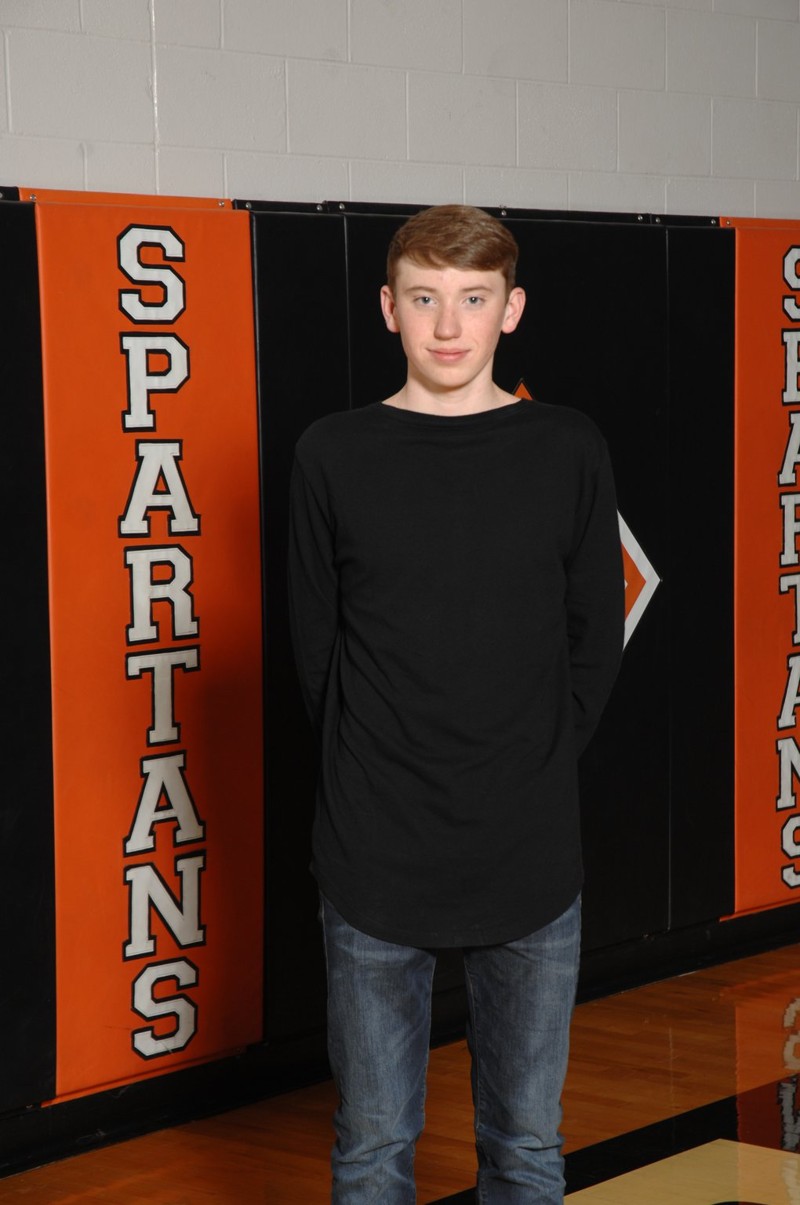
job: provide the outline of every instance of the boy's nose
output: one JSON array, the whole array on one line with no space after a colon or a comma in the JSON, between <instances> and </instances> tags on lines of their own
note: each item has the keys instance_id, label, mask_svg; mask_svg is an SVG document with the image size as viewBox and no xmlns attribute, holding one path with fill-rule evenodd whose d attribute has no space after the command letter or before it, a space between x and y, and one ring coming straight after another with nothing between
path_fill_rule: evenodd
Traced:
<instances>
[{"instance_id":1,"label":"boy's nose","mask_svg":"<svg viewBox=\"0 0 800 1205\"><path fill-rule=\"evenodd\" d=\"M457 310L454 307L443 305L438 312L435 330L437 337L445 339L456 337L460 331L460 327Z\"/></svg>"}]
</instances>

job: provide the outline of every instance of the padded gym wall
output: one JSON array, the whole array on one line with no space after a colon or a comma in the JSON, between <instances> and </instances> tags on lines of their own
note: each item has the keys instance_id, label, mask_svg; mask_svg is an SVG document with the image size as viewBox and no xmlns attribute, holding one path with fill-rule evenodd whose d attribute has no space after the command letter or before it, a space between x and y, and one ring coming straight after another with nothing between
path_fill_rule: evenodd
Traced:
<instances>
[{"instance_id":1,"label":"padded gym wall","mask_svg":"<svg viewBox=\"0 0 800 1205\"><path fill-rule=\"evenodd\" d=\"M285 575L288 479L296 438L315 417L387 396L403 382L400 341L385 330L377 304L388 238L411 207L268 205L38 193L38 200L0 203L0 241L15 284L0 303L12 429L3 451L3 498L20 518L8 536L10 582L24 582L25 605L8 589L2 603L10 644L9 722L1 739L11 787L0 814L3 935L15 972L1 999L0 1169L68 1141L71 1134L133 1123L141 1127L220 1102L215 1069L233 1067L225 1101L294 1081L322 1056L325 983L308 855L317 756L300 700L289 641ZM777 328L767 350L750 344L764 296L740 270L734 323L734 264L766 264L772 313L800 288L783 263L800 234L783 230L768 244L713 222L512 211L501 215L518 238L528 305L520 330L500 343L496 373L505 389L588 411L609 441L616 472L627 585L628 639L618 686L582 765L586 877L584 941L596 991L612 981L619 950L636 966L658 936L662 971L674 950L709 949L723 932L731 950L749 918L723 925L722 917L788 902L793 924L795 891L741 895L745 861L761 857L737 795L737 859L734 854L734 744L734 505L750 513L742 467L770 429L769 472L795 471L785 446L793 407L782 400L760 431L763 391L754 394L749 428L743 427L741 370L737 427L740 472L734 492L734 335L741 363L766 363L782 379L791 342ZM739 541L739 587L746 578L754 612L737 629L737 673L757 673L761 578L781 620L776 676L793 656L791 601L772 568L746 567ZM776 763L775 704L769 704L768 758L756 772L758 807L772 809L772 858L792 808L775 809L776 764L798 773L792 748ZM461 1019L460 970L446 957L437 976L436 1033L452 1032ZM754 546L782 506L771 493L747 527ZM782 933L789 922L775 914L760 931ZM736 697L759 700L740 675Z\"/></svg>"}]
</instances>

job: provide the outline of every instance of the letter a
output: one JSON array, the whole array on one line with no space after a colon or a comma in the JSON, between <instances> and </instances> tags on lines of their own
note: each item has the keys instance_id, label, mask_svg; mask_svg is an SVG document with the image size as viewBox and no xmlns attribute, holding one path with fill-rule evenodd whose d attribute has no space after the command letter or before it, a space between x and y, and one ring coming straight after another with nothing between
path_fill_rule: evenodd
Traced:
<instances>
[{"instance_id":1,"label":"letter a","mask_svg":"<svg viewBox=\"0 0 800 1205\"><path fill-rule=\"evenodd\" d=\"M792 655L787 660L787 667L789 671L789 675L777 724L778 728L783 729L792 728L795 724L795 711L800 702L800 655Z\"/></svg>"},{"instance_id":2,"label":"letter a","mask_svg":"<svg viewBox=\"0 0 800 1205\"><path fill-rule=\"evenodd\" d=\"M150 520L147 513L151 510L170 510L169 535L196 534L200 529L200 521L191 504L179 466L182 455L181 441L168 442L137 440L136 455L139 462L124 515L120 519L119 532L122 537L150 535ZM165 489L158 490L159 482L163 483Z\"/></svg>"},{"instance_id":3,"label":"letter a","mask_svg":"<svg viewBox=\"0 0 800 1205\"><path fill-rule=\"evenodd\" d=\"M783 462L778 478L779 487L797 485L796 474L797 467L800 462L800 412L794 411L789 414L790 431L785 450Z\"/></svg>"},{"instance_id":4,"label":"letter a","mask_svg":"<svg viewBox=\"0 0 800 1205\"><path fill-rule=\"evenodd\" d=\"M185 752L174 754L141 759L141 772L144 782L137 806L131 831L124 844L125 856L151 850L155 847L154 824L168 820L178 820L174 836L175 845L204 839L205 829L198 816L184 776ZM162 796L167 800L166 805L159 806Z\"/></svg>"}]
</instances>

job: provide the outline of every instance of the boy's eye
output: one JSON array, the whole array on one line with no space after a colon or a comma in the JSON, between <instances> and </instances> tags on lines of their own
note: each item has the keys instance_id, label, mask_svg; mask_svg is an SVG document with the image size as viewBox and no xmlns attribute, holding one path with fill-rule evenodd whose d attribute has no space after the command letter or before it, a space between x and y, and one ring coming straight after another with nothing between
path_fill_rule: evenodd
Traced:
<instances>
[{"instance_id":1,"label":"boy's eye","mask_svg":"<svg viewBox=\"0 0 800 1205\"><path fill-rule=\"evenodd\" d=\"M434 299L429 295L419 295L415 300L423 305L427 305L431 303Z\"/></svg>"},{"instance_id":2,"label":"boy's eye","mask_svg":"<svg viewBox=\"0 0 800 1205\"><path fill-rule=\"evenodd\" d=\"M472 295L467 298L467 303L471 306L477 305L481 303L483 299L480 295Z\"/></svg>"}]
</instances>

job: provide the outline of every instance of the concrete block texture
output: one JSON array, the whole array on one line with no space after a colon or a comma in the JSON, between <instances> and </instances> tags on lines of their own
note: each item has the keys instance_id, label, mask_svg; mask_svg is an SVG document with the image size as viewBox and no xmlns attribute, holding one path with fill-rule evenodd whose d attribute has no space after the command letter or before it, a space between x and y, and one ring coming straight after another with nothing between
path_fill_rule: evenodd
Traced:
<instances>
[{"instance_id":1,"label":"concrete block texture","mask_svg":"<svg viewBox=\"0 0 800 1205\"><path fill-rule=\"evenodd\" d=\"M18 27L70 31L79 31L81 27L80 0L2 0L0 7L0 28Z\"/></svg>"},{"instance_id":2,"label":"concrete block texture","mask_svg":"<svg viewBox=\"0 0 800 1205\"><path fill-rule=\"evenodd\" d=\"M753 19L716 13L710 14L673 10L667 14L667 86L669 90L692 92L707 95L754 96L756 88L756 23Z\"/></svg>"},{"instance_id":3,"label":"concrete block texture","mask_svg":"<svg viewBox=\"0 0 800 1205\"><path fill-rule=\"evenodd\" d=\"M168 46L156 46L159 141L175 146L283 151L286 140L284 61L261 55Z\"/></svg>"},{"instance_id":4,"label":"concrete block texture","mask_svg":"<svg viewBox=\"0 0 800 1205\"><path fill-rule=\"evenodd\" d=\"M663 10L615 0L572 0L570 11L569 83L600 85L621 88L642 88L663 89L665 82L665 18Z\"/></svg>"},{"instance_id":5,"label":"concrete block texture","mask_svg":"<svg viewBox=\"0 0 800 1205\"><path fill-rule=\"evenodd\" d=\"M476 76L427 73L410 73L408 79L408 156L411 160L460 164L481 163L486 165L509 166L516 164L516 107L515 84L510 80Z\"/></svg>"},{"instance_id":6,"label":"concrete block texture","mask_svg":"<svg viewBox=\"0 0 800 1205\"><path fill-rule=\"evenodd\" d=\"M620 0L620 2L627 3L637 3L667 9L676 8L711 12L713 7L713 0Z\"/></svg>"},{"instance_id":7,"label":"concrete block texture","mask_svg":"<svg viewBox=\"0 0 800 1205\"><path fill-rule=\"evenodd\" d=\"M225 154L219 150L163 146L159 146L157 153L157 168L158 192L167 195L217 197L221 198L231 195L226 192L225 177Z\"/></svg>"},{"instance_id":8,"label":"concrete block texture","mask_svg":"<svg viewBox=\"0 0 800 1205\"><path fill-rule=\"evenodd\" d=\"M82 28L85 33L117 38L149 41L151 37L151 13L149 0L81 0Z\"/></svg>"},{"instance_id":9,"label":"concrete block texture","mask_svg":"<svg viewBox=\"0 0 800 1205\"><path fill-rule=\"evenodd\" d=\"M675 177L667 179L667 213L672 214L750 216L754 216L754 182L746 180L724 179L716 177Z\"/></svg>"},{"instance_id":10,"label":"concrete block texture","mask_svg":"<svg viewBox=\"0 0 800 1205\"><path fill-rule=\"evenodd\" d=\"M153 142L154 128L150 46L145 43L39 30L12 29L7 33L9 65L10 124L13 133L45 137L127 142Z\"/></svg>"},{"instance_id":11,"label":"concrete block texture","mask_svg":"<svg viewBox=\"0 0 800 1205\"><path fill-rule=\"evenodd\" d=\"M770 101L715 99L713 103L713 173L723 177L747 177L755 179L796 179L798 174L798 106Z\"/></svg>"},{"instance_id":12,"label":"concrete block texture","mask_svg":"<svg viewBox=\"0 0 800 1205\"><path fill-rule=\"evenodd\" d=\"M347 57L347 0L239 0L222 0L223 45L227 48L290 57L344 61Z\"/></svg>"},{"instance_id":13,"label":"concrete block texture","mask_svg":"<svg viewBox=\"0 0 800 1205\"><path fill-rule=\"evenodd\" d=\"M666 180L660 176L640 176L617 173L578 173L569 174L569 208L573 210L600 211L625 213L664 214L666 206Z\"/></svg>"},{"instance_id":14,"label":"concrete block texture","mask_svg":"<svg viewBox=\"0 0 800 1205\"><path fill-rule=\"evenodd\" d=\"M800 182L796 181L760 180L755 182L755 215L796 220L800 220Z\"/></svg>"},{"instance_id":15,"label":"concrete block texture","mask_svg":"<svg viewBox=\"0 0 800 1205\"><path fill-rule=\"evenodd\" d=\"M758 97L800 103L800 23L791 25L784 22L764 20L757 23L758 67L757 75L758 85Z\"/></svg>"},{"instance_id":16,"label":"concrete block texture","mask_svg":"<svg viewBox=\"0 0 800 1205\"><path fill-rule=\"evenodd\" d=\"M626 91L619 95L619 170L625 173L667 175L675 174L698 175L709 174L711 169L711 102L709 98L687 94Z\"/></svg>"},{"instance_id":17,"label":"concrete block texture","mask_svg":"<svg viewBox=\"0 0 800 1205\"><path fill-rule=\"evenodd\" d=\"M611 89L574 85L520 82L518 86L519 134L519 166L547 169L613 171L617 165L617 93Z\"/></svg>"},{"instance_id":18,"label":"concrete block texture","mask_svg":"<svg viewBox=\"0 0 800 1205\"><path fill-rule=\"evenodd\" d=\"M471 166L464 169L465 184L464 195L465 203L493 207L528 208L548 210L568 209L569 205L568 177L566 172L560 172L522 168L485 168L477 166Z\"/></svg>"},{"instance_id":19,"label":"concrete block texture","mask_svg":"<svg viewBox=\"0 0 800 1205\"><path fill-rule=\"evenodd\" d=\"M0 0L0 182L114 191L316 201L332 199L426 204L456 199L498 207L795 216L800 170L800 0Z\"/></svg>"},{"instance_id":20,"label":"concrete block texture","mask_svg":"<svg viewBox=\"0 0 800 1205\"><path fill-rule=\"evenodd\" d=\"M349 164L350 184L349 198L355 201L418 204L441 204L462 202L464 194L463 170L459 165L382 162L354 160Z\"/></svg>"},{"instance_id":21,"label":"concrete block texture","mask_svg":"<svg viewBox=\"0 0 800 1205\"><path fill-rule=\"evenodd\" d=\"M410 69L460 72L462 68L462 35L461 0L401 0L350 0L350 61Z\"/></svg>"},{"instance_id":22,"label":"concrete block texture","mask_svg":"<svg viewBox=\"0 0 800 1205\"><path fill-rule=\"evenodd\" d=\"M84 145L86 187L94 191L119 191L146 194L156 193L156 156L153 146L124 144L105 142L91 142Z\"/></svg>"},{"instance_id":23,"label":"concrete block texture","mask_svg":"<svg viewBox=\"0 0 800 1205\"><path fill-rule=\"evenodd\" d=\"M156 41L182 45L216 48L221 46L222 23L221 0L152 0Z\"/></svg>"},{"instance_id":24,"label":"concrete block texture","mask_svg":"<svg viewBox=\"0 0 800 1205\"><path fill-rule=\"evenodd\" d=\"M320 202L330 199L347 198L348 179L346 163L339 159L290 155L268 155L233 152L225 155L226 173L226 195L240 200L257 199L263 200Z\"/></svg>"},{"instance_id":25,"label":"concrete block texture","mask_svg":"<svg viewBox=\"0 0 800 1205\"><path fill-rule=\"evenodd\" d=\"M406 158L406 82L404 73L384 68L293 60L288 65L288 150L294 154L397 159Z\"/></svg>"},{"instance_id":26,"label":"concrete block texture","mask_svg":"<svg viewBox=\"0 0 800 1205\"><path fill-rule=\"evenodd\" d=\"M5 58L5 48L3 35L0 33L0 133L7 132L9 127L9 118L7 100ZM0 175L2 172L2 161L0 161Z\"/></svg>"},{"instance_id":27,"label":"concrete block texture","mask_svg":"<svg viewBox=\"0 0 800 1205\"><path fill-rule=\"evenodd\" d=\"M753 17L782 19L796 22L800 20L800 11L797 0L713 0L714 11L745 15Z\"/></svg>"},{"instance_id":28,"label":"concrete block texture","mask_svg":"<svg viewBox=\"0 0 800 1205\"><path fill-rule=\"evenodd\" d=\"M82 145L78 141L43 138L0 136L0 184L28 187L57 188L82 190L86 188Z\"/></svg>"},{"instance_id":29,"label":"concrete block texture","mask_svg":"<svg viewBox=\"0 0 800 1205\"><path fill-rule=\"evenodd\" d=\"M464 71L470 74L500 76L523 79L566 82L568 77L568 5L562 0L463 0L464 28Z\"/></svg>"}]
</instances>

